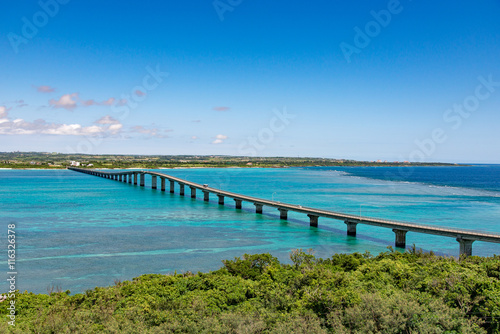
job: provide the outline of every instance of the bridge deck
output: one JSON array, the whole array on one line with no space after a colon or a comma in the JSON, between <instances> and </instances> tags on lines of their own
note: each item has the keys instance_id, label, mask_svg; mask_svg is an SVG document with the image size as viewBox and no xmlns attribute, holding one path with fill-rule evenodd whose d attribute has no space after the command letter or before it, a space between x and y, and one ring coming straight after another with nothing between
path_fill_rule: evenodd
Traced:
<instances>
[{"instance_id":1,"label":"bridge deck","mask_svg":"<svg viewBox=\"0 0 500 334\"><path fill-rule=\"evenodd\" d=\"M171 181L203 191L218 195L265 206L273 207L284 210L303 213L314 216L346 221L346 222L371 225L399 230L438 235L455 238L496 243L500 243L500 234L481 232L469 230L448 228L399 221L389 220L364 216L347 214L328 210L299 206L301 205L284 203L245 195L222 190L210 187L204 187L203 185L159 172L143 171L108 172L75 168L68 169L86 173L91 172L107 175L114 175L147 174L167 179Z\"/></svg>"}]
</instances>

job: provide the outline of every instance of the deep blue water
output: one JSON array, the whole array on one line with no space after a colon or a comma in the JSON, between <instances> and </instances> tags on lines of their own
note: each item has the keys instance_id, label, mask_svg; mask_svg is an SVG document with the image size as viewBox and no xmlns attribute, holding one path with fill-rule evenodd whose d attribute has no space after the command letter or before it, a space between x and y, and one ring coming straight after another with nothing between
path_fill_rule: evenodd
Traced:
<instances>
[{"instance_id":1,"label":"deep blue water","mask_svg":"<svg viewBox=\"0 0 500 334\"><path fill-rule=\"evenodd\" d=\"M130 279L145 273L167 273L189 271L206 271L219 269L222 260L249 253L270 252L282 261L289 261L289 251L298 248L313 248L317 256L328 257L334 253L371 252L375 254L386 250L387 245L394 245L394 233L388 229L358 225L358 237L347 237L344 222L320 218L319 228L310 228L306 215L290 212L288 221L280 221L278 210L264 207L264 215L256 215L250 203L243 203L243 210L236 210L233 201L226 199L226 206L219 206L214 195L208 204L203 201L201 194L195 199L179 196L177 186L175 195L151 189L149 176L144 188L71 171L27 170L0 170L0 236L0 245L4 255L0 260L0 269L6 274L7 224L16 223L18 289L46 293L47 287L54 286L77 293L93 287L111 285L115 279ZM185 169L165 170L161 172L243 194L338 211L435 225L478 230L500 233L500 166L475 166L471 167L424 167L405 169L403 174L396 168L320 168L256 169ZM409 232L406 244L448 255L458 255L458 244L454 239ZM500 244L474 242L473 254L486 256L500 253ZM0 293L8 286L2 283Z\"/></svg>"},{"instance_id":2,"label":"deep blue water","mask_svg":"<svg viewBox=\"0 0 500 334\"><path fill-rule=\"evenodd\" d=\"M352 175L383 180L394 181L416 182L449 187L461 187L484 190L500 191L500 165L474 165L465 167L446 166L438 167L356 167L336 169L345 171Z\"/></svg>"}]
</instances>

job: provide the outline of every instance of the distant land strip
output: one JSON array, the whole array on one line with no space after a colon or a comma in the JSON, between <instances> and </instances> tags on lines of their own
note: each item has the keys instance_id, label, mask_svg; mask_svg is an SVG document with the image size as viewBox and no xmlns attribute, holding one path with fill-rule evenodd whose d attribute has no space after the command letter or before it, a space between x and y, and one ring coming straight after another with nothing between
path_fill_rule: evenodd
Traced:
<instances>
[{"instance_id":1,"label":"distant land strip","mask_svg":"<svg viewBox=\"0 0 500 334\"><path fill-rule=\"evenodd\" d=\"M70 154L42 152L0 152L0 168L5 169L64 169L68 167L83 167L117 169L138 168L156 169L161 168L213 168L236 167L253 168L251 167L269 168L305 167L352 166L404 167L413 166L467 166L462 164L444 163L419 163L404 161L388 161L384 160L368 161L358 161L354 160L310 157L259 157L212 155L129 155L107 154L102 155L92 154Z\"/></svg>"}]
</instances>

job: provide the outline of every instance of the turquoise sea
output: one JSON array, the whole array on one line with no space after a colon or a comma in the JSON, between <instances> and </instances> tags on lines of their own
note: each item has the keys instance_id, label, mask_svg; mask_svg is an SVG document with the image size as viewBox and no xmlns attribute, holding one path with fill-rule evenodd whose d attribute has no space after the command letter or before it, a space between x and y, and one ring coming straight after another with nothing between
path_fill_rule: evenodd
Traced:
<instances>
[{"instance_id":1,"label":"turquoise sea","mask_svg":"<svg viewBox=\"0 0 500 334\"><path fill-rule=\"evenodd\" d=\"M263 216L255 214L253 204L243 202L243 210L236 210L232 200L226 199L226 206L217 206L216 195L206 204L199 193L197 199L179 196L177 186L175 194L151 189L148 175L145 188L66 170L0 170L0 244L1 248L0 267L7 279L7 224L16 224L17 289L45 293L51 287L78 293L95 287L113 285L115 280L127 280L145 273L197 272L219 269L222 260L249 253L269 252L286 263L290 251L297 248L314 249L316 256L328 257L335 253L370 252L374 254L385 251L389 245L394 245L394 233L388 229L358 225L358 237L347 237L344 222L320 218L318 228L309 227L308 217L303 214L289 213L289 221L280 221L277 209L265 207ZM161 172L219 188L257 197L356 214L434 225L486 231L500 233L500 165L479 165L468 167L432 167L402 168L380 167L329 168L321 167L273 169L243 168L219 169L166 169ZM455 239L408 232L407 244L446 255L458 255L459 246ZM500 253L500 244L474 242L472 254L487 256ZM8 291L6 281L2 278L0 292Z\"/></svg>"}]
</instances>

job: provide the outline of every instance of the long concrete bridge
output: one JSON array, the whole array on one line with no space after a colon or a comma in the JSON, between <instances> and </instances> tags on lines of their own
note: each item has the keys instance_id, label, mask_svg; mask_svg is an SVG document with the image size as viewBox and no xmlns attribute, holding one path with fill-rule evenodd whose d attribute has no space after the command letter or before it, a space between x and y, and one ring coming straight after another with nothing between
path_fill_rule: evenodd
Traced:
<instances>
[{"instance_id":1,"label":"long concrete bridge","mask_svg":"<svg viewBox=\"0 0 500 334\"><path fill-rule=\"evenodd\" d=\"M151 171L133 171L111 172L77 168L68 168L71 170L118 181L137 185L139 180L139 186L145 187L145 174L151 175L152 188L157 190L159 177L161 191L166 191L166 184L168 180L170 193L174 193L176 182L179 186L180 196L185 196L186 187L190 188L190 198L196 198L198 189L202 192L204 201L209 201L210 194L217 195L219 205L223 205L226 197L234 200L236 209L242 209L242 202L251 202L255 207L256 213L262 214L264 206L273 207L279 210L281 219L286 220L290 211L306 214L310 220L310 226L318 227L319 217L329 218L344 221L347 227L347 235L356 236L357 224L364 224L392 229L395 234L395 247L406 248L406 232L413 232L437 235L455 238L459 243L460 255L472 256L472 242L477 241L500 243L500 234L487 233L468 230L438 227L369 217L359 215L355 215L285 203L253 197L213 188L165 174Z\"/></svg>"}]
</instances>

